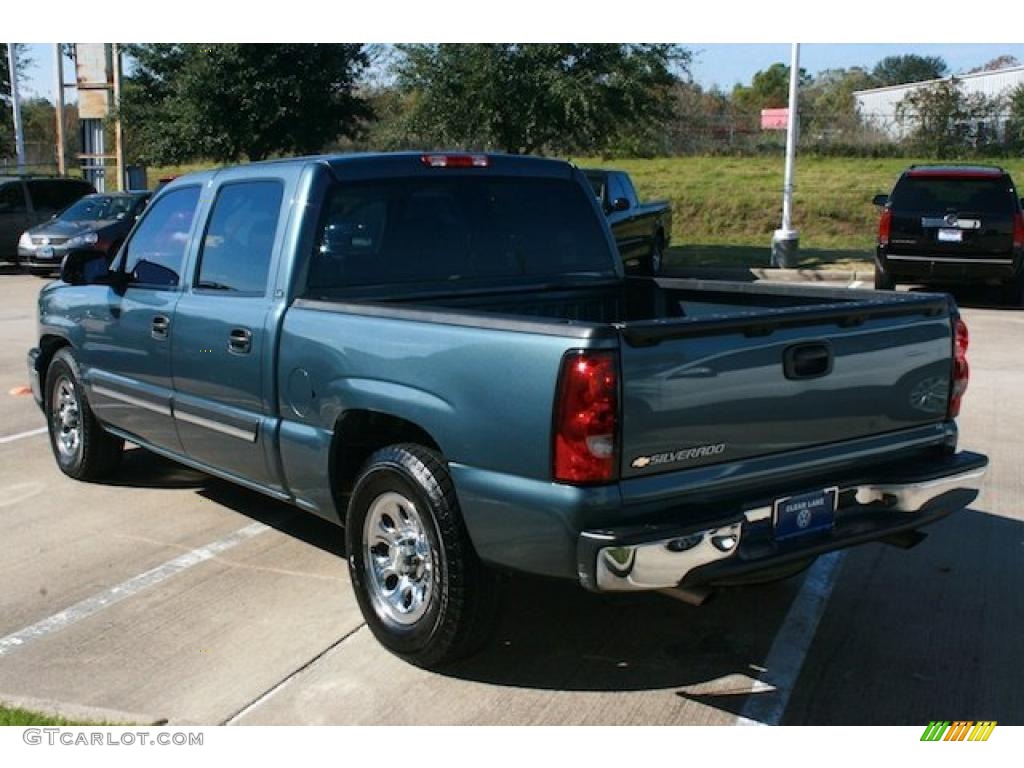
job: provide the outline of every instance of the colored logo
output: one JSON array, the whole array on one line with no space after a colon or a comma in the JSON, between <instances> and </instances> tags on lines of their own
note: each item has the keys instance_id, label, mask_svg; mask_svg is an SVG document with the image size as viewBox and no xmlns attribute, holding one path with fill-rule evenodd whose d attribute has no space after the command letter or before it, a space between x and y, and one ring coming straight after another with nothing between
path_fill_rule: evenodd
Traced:
<instances>
[{"instance_id":1,"label":"colored logo","mask_svg":"<svg viewBox=\"0 0 1024 768\"><path fill-rule=\"evenodd\" d=\"M996 721L941 721L930 721L921 737L920 741L987 741L996 725Z\"/></svg>"}]
</instances>

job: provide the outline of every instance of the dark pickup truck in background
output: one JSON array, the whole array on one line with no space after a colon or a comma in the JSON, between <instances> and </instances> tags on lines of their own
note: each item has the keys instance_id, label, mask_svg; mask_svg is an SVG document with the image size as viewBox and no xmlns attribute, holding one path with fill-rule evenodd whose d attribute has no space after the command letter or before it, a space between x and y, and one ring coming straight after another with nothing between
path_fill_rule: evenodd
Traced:
<instances>
[{"instance_id":1,"label":"dark pickup truck in background","mask_svg":"<svg viewBox=\"0 0 1024 768\"><path fill-rule=\"evenodd\" d=\"M914 545L920 528L974 501L988 459L957 449L956 418L967 383L967 329L947 296L627 277L587 177L568 163L513 155L405 154L298 158L202 172L175 179L154 197L111 266L104 253L71 252L60 276L39 294L39 344L27 355L34 393L45 411L56 462L68 476L90 480L115 470L125 440L344 525L351 580L367 624L385 646L413 663L434 667L470 653L485 640L499 605L498 569L559 577L598 591L671 590L695 599L710 585L777 579L800 571L820 553L869 541Z\"/></svg>"},{"instance_id":2,"label":"dark pickup truck in background","mask_svg":"<svg viewBox=\"0 0 1024 768\"><path fill-rule=\"evenodd\" d=\"M621 257L629 273L653 275L661 271L664 253L670 243L672 227L672 211L669 201L640 202L631 179L625 171L594 169L583 169L584 173L605 213Z\"/></svg>"},{"instance_id":3,"label":"dark pickup truck in background","mask_svg":"<svg viewBox=\"0 0 1024 768\"><path fill-rule=\"evenodd\" d=\"M999 167L971 165L915 165L903 172L890 195L877 194L872 202L881 207L876 257L875 288L892 289L899 283L921 283L952 287L973 284L991 284L1001 287L1003 302L1012 306L1024 305L1024 214L1018 192L1009 174Z\"/></svg>"}]
</instances>

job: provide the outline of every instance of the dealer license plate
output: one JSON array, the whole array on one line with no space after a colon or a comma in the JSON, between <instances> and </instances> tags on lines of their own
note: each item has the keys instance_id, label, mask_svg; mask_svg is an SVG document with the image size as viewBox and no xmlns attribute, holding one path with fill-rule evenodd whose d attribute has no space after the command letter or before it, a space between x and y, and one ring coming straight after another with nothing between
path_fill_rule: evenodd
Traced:
<instances>
[{"instance_id":1,"label":"dealer license plate","mask_svg":"<svg viewBox=\"0 0 1024 768\"><path fill-rule=\"evenodd\" d=\"M943 242L962 242L962 230L958 229L952 229L942 228L938 230L938 241Z\"/></svg>"},{"instance_id":2,"label":"dealer license plate","mask_svg":"<svg viewBox=\"0 0 1024 768\"><path fill-rule=\"evenodd\" d=\"M832 487L827 489L779 499L774 502L773 526L775 538L779 540L833 528L838 496L838 487Z\"/></svg>"}]
</instances>

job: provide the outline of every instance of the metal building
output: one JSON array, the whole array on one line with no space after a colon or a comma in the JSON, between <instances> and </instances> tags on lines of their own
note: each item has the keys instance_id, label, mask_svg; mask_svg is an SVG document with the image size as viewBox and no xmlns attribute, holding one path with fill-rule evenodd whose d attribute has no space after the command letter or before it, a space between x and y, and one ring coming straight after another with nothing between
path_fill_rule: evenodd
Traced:
<instances>
[{"instance_id":1,"label":"metal building","mask_svg":"<svg viewBox=\"0 0 1024 768\"><path fill-rule=\"evenodd\" d=\"M899 115L898 105L911 92L955 79L964 94L979 93L991 98L1005 96L1019 86L1024 85L1024 65L996 70L959 75L946 78L864 90L854 92L858 110L864 122L878 129L895 139L903 138L913 127L913 114ZM991 128L1000 133L1006 118L1002 116L999 124Z\"/></svg>"}]
</instances>

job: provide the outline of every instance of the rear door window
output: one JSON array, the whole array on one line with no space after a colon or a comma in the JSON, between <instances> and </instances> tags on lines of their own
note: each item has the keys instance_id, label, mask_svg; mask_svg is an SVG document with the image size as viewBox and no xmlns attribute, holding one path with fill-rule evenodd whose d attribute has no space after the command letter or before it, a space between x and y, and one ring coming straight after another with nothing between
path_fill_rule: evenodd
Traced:
<instances>
[{"instance_id":1,"label":"rear door window","mask_svg":"<svg viewBox=\"0 0 1024 768\"><path fill-rule=\"evenodd\" d=\"M152 205L122 252L124 260L124 271L129 273L131 285L158 288L176 287L179 283L182 266L189 243L191 230L200 192L199 187L189 186L166 192Z\"/></svg>"},{"instance_id":2,"label":"rear door window","mask_svg":"<svg viewBox=\"0 0 1024 768\"><path fill-rule=\"evenodd\" d=\"M968 212L1010 215L1015 211L1014 189L1005 178L988 179L972 178L915 177L903 177L894 190L891 206L895 209L907 211L934 212Z\"/></svg>"},{"instance_id":3,"label":"rear door window","mask_svg":"<svg viewBox=\"0 0 1024 768\"><path fill-rule=\"evenodd\" d=\"M197 288L247 294L263 294L266 288L283 193L282 183L274 180L231 183L222 187L218 193L203 242L196 284Z\"/></svg>"}]
</instances>

